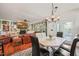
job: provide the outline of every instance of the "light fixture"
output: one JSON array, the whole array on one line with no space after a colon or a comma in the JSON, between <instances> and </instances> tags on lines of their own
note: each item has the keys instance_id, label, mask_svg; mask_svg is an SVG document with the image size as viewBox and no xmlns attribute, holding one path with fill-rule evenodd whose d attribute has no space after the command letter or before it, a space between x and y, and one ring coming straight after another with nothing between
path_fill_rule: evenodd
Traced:
<instances>
[{"instance_id":1,"label":"light fixture","mask_svg":"<svg viewBox=\"0 0 79 59\"><path fill-rule=\"evenodd\" d=\"M17 22L17 27L20 29L27 29L28 27L28 23L26 19L18 21Z\"/></svg>"},{"instance_id":2,"label":"light fixture","mask_svg":"<svg viewBox=\"0 0 79 59\"><path fill-rule=\"evenodd\" d=\"M46 20L50 22L50 21L54 22L58 21L60 17L55 15L54 13L55 13L58 8L56 5L55 8L52 2L52 11L51 16L46 18Z\"/></svg>"}]
</instances>

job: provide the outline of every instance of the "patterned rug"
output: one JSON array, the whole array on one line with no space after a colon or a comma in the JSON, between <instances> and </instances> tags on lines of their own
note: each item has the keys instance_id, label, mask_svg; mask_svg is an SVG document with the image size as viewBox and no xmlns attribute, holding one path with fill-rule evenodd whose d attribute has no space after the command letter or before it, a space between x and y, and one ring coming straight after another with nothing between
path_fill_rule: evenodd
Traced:
<instances>
[{"instance_id":1,"label":"patterned rug","mask_svg":"<svg viewBox=\"0 0 79 59\"><path fill-rule=\"evenodd\" d=\"M10 56L32 56L32 48L28 48L28 49L18 52Z\"/></svg>"}]
</instances>

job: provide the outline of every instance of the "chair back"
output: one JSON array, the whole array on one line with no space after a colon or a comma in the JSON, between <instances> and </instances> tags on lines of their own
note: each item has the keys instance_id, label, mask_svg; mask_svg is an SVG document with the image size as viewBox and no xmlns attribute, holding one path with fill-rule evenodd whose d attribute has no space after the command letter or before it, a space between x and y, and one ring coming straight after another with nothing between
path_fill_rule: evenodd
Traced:
<instances>
[{"instance_id":1,"label":"chair back","mask_svg":"<svg viewBox=\"0 0 79 59\"><path fill-rule=\"evenodd\" d=\"M63 32L57 32L57 37L63 37Z\"/></svg>"},{"instance_id":2,"label":"chair back","mask_svg":"<svg viewBox=\"0 0 79 59\"><path fill-rule=\"evenodd\" d=\"M66 43L62 44L58 50L53 54L56 56L70 56L68 55L73 56L75 55L76 46L79 41L79 39L77 38L73 40L72 44L68 44Z\"/></svg>"},{"instance_id":3,"label":"chair back","mask_svg":"<svg viewBox=\"0 0 79 59\"><path fill-rule=\"evenodd\" d=\"M79 41L79 39L77 38L75 39L74 39L71 47L70 56L74 56L75 54L76 46Z\"/></svg>"},{"instance_id":4,"label":"chair back","mask_svg":"<svg viewBox=\"0 0 79 59\"><path fill-rule=\"evenodd\" d=\"M31 39L32 37L32 56L40 56L40 51L38 39L37 37L33 37L32 35Z\"/></svg>"}]
</instances>

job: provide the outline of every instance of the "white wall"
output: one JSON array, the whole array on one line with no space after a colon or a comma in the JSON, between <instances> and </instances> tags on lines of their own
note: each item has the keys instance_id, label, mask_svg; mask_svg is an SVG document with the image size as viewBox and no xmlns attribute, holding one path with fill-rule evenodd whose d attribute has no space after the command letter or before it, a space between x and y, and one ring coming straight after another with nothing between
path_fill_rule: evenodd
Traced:
<instances>
[{"instance_id":1,"label":"white wall","mask_svg":"<svg viewBox=\"0 0 79 59\"><path fill-rule=\"evenodd\" d=\"M60 23L60 31L63 31L63 25L64 25L64 23L66 23L66 22L72 22L73 24L72 26L73 26L73 28L71 32L73 33L73 37L75 34L79 34L79 4L65 4L64 3L63 4L61 3L61 4L54 4L55 6L58 6L58 9L57 12L55 13L55 15L59 15L60 16L60 21L58 23ZM49 25L48 29L50 29L52 26ZM51 33L51 31L48 31L49 34ZM58 30L55 27L54 30ZM55 33L57 33L55 32ZM56 24L55 25L56 25ZM50 27L50 28L49 28ZM50 32L50 33L49 32Z\"/></svg>"},{"instance_id":2,"label":"white wall","mask_svg":"<svg viewBox=\"0 0 79 59\"><path fill-rule=\"evenodd\" d=\"M40 21L45 19L45 17L51 16L51 9L52 11L51 3L43 3L45 4L41 3L36 3L38 4L31 3L33 4L29 3L24 3L26 4L22 3L18 3L20 4L14 3L16 4L11 4L5 3L7 4L3 3L5 4L0 3L0 18L9 19L17 19L15 20L20 19L26 19L30 21L31 23L34 22ZM60 22L63 26L63 23L71 21L70 22L72 21L73 23L73 28L74 26L73 31L73 33L77 34L78 32L79 34L79 23L78 25L79 19L79 4L78 3L72 4L74 3L68 3L70 4L66 3L61 4L63 3L57 4L59 3L54 3L54 6L58 6L58 8L55 14L56 15L60 16ZM51 26L53 25L49 25L48 30L49 35L51 33L50 28L54 28L56 28ZM55 31L56 29L53 30Z\"/></svg>"}]
</instances>

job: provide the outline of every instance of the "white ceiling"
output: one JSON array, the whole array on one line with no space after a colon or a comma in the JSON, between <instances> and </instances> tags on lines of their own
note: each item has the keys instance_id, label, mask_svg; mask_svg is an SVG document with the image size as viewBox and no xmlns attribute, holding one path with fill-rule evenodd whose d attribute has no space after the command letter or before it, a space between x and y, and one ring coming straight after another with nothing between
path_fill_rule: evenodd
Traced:
<instances>
[{"instance_id":1,"label":"white ceiling","mask_svg":"<svg viewBox=\"0 0 79 59\"><path fill-rule=\"evenodd\" d=\"M51 12L52 8L51 3L0 3L0 18L5 19L16 19L14 20L18 19L16 20L21 19L26 19L31 21L32 22L39 21L37 20L42 20L42 19L51 15ZM79 10L79 4L75 3L77 4L69 3L70 4L66 3L62 3L64 4L60 3L61 4L56 3L55 2L54 6L58 6L58 8L56 12L56 15L60 15L61 17L66 14L67 16L70 12L71 14L73 13L77 14L75 12L75 10L78 14Z\"/></svg>"}]
</instances>

